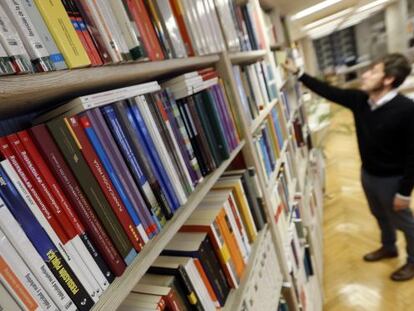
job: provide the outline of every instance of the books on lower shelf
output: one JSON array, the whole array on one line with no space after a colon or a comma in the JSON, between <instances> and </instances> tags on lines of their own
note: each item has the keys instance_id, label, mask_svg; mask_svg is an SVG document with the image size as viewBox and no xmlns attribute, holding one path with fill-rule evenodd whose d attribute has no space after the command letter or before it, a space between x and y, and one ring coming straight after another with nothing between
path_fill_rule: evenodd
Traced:
<instances>
[{"instance_id":1,"label":"books on lower shelf","mask_svg":"<svg viewBox=\"0 0 414 311\"><path fill-rule=\"evenodd\" d=\"M120 276L145 246L186 201L197 185L227 159L240 142L223 86L213 68L187 74L202 77L202 86L175 99L174 93L187 81L182 77L175 78L174 89L161 89L158 83L154 82L81 97L41 117L45 122L24 130L1 137L0 164L0 210L3 216L0 222L0 248L15 250L3 259L24 271L35 268L30 284L21 279L23 287L34 284L45 289L41 292L33 292L28 286L29 295L44 309L53 310L55 305L64 310L89 310L113 281L116 276ZM251 175L242 173L245 185L238 174L233 177L240 187L253 187L245 181ZM248 188L250 202L260 200L256 190ZM24 243L27 248L26 254L16 243ZM17 237L13 234L21 225L22 229ZM242 188L238 188L237 196L242 196ZM246 204L244 212L252 213ZM250 226L254 226L253 218L249 218ZM17 273L18 278L28 273ZM255 204L254 209L262 208ZM33 263L28 256L33 256Z\"/></svg>"},{"instance_id":2,"label":"books on lower shelf","mask_svg":"<svg viewBox=\"0 0 414 311\"><path fill-rule=\"evenodd\" d=\"M228 171L227 176L220 178L217 187L210 191L187 220L179 231L169 242L162 253L152 264L149 270L141 279L120 307L121 310L131 307L138 307L149 301L150 294L152 304L157 306L158 310L163 310L169 301L168 294L174 297L175 306L181 305L182 310L192 309L203 310L216 310L226 306L226 302L231 289L237 289L244 278L245 270L252 256L252 245L267 252L268 258L276 259L276 253L274 249L270 249L270 236L268 231L262 228L265 232L259 233L266 236L266 244L261 237L257 246L256 237L250 241L247 232L249 226L257 229L252 218L242 218L246 208L253 211L253 205L243 205L256 199L248 184L238 184L243 176L241 171ZM163 287L164 293L158 292L148 293L149 289L155 290L154 286ZM272 273L277 278L282 278L276 267L272 267ZM260 265L259 258L256 251L254 257L256 266ZM222 188L220 181L226 181L226 188ZM277 266L277 261L271 263ZM138 293L147 295L136 295Z\"/></svg>"}]
</instances>

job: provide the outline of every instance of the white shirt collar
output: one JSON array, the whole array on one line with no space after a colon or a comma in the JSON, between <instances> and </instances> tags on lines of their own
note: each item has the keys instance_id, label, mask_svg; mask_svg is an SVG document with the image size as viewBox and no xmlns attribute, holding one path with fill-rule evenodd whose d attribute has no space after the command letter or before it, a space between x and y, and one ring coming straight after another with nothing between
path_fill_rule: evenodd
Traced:
<instances>
[{"instance_id":1,"label":"white shirt collar","mask_svg":"<svg viewBox=\"0 0 414 311\"><path fill-rule=\"evenodd\" d=\"M374 100L369 99L368 102L371 108L371 110L374 110L384 105L393 99L397 96L398 92L397 90L391 90L391 91L387 93L376 102L372 101Z\"/></svg>"}]
</instances>

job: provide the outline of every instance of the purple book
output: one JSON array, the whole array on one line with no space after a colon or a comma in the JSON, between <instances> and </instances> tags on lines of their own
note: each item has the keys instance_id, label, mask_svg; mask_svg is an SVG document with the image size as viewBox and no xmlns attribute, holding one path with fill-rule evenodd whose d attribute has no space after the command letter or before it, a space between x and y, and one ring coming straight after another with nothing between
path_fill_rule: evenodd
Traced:
<instances>
[{"instance_id":1,"label":"purple book","mask_svg":"<svg viewBox=\"0 0 414 311\"><path fill-rule=\"evenodd\" d=\"M128 169L112 135L99 108L86 111L85 113L88 117L109 158L119 179L123 186L129 199L133 204L134 208L140 219L148 236L151 237L158 232L157 226L153 221L138 188L134 182L133 178Z\"/></svg>"},{"instance_id":2,"label":"purple book","mask_svg":"<svg viewBox=\"0 0 414 311\"><path fill-rule=\"evenodd\" d=\"M221 105L221 110L226 121L227 122L225 122L229 130L230 140L231 144L230 145L233 151L238 145L239 141L239 140L237 136L237 132L235 127L234 122L230 113L229 110L230 109L228 105L227 100L220 85L216 84L218 85L213 86L213 88L218 98L218 102L220 107Z\"/></svg>"},{"instance_id":3,"label":"purple book","mask_svg":"<svg viewBox=\"0 0 414 311\"><path fill-rule=\"evenodd\" d=\"M231 136L231 130L228 123L228 120L226 120L226 116L224 110L224 108L219 97L218 96L216 88L212 87L208 90L209 91L214 101L214 104L216 107L220 121L223 127L225 139L227 144L228 145L230 150L233 150L233 146Z\"/></svg>"}]
</instances>

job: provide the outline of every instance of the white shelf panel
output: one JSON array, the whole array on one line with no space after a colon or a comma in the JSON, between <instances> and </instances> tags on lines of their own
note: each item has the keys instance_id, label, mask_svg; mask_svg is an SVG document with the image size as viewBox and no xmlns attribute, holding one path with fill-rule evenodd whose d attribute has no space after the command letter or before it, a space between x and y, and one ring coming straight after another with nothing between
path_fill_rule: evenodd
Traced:
<instances>
[{"instance_id":1,"label":"white shelf panel","mask_svg":"<svg viewBox=\"0 0 414 311\"><path fill-rule=\"evenodd\" d=\"M262 110L257 118L253 120L252 124L250 126L250 133L253 134L266 118L269 114L270 112L276 105L279 101L277 98L270 103Z\"/></svg>"}]
</instances>

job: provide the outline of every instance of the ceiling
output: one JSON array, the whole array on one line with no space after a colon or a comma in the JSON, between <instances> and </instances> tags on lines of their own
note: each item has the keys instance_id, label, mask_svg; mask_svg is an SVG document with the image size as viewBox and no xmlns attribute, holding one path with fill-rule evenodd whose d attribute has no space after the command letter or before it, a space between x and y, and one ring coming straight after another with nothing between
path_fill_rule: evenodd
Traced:
<instances>
[{"instance_id":1,"label":"ceiling","mask_svg":"<svg viewBox=\"0 0 414 311\"><path fill-rule=\"evenodd\" d=\"M375 0L342 0L319 11L297 20L291 21L291 25L296 35L295 37L300 37L307 34L303 30L304 26L323 18L344 10L346 9L350 9L343 20L342 24L348 19L350 19L354 16L357 9L365 5L377 1ZM274 7L277 7L283 15L287 15L291 16L300 11L323 1L324 0L261 0ZM385 4L387 5L393 2L395 0L390 0ZM380 4L377 8L379 9L384 8ZM338 26L334 26L331 27L332 31Z\"/></svg>"}]
</instances>

